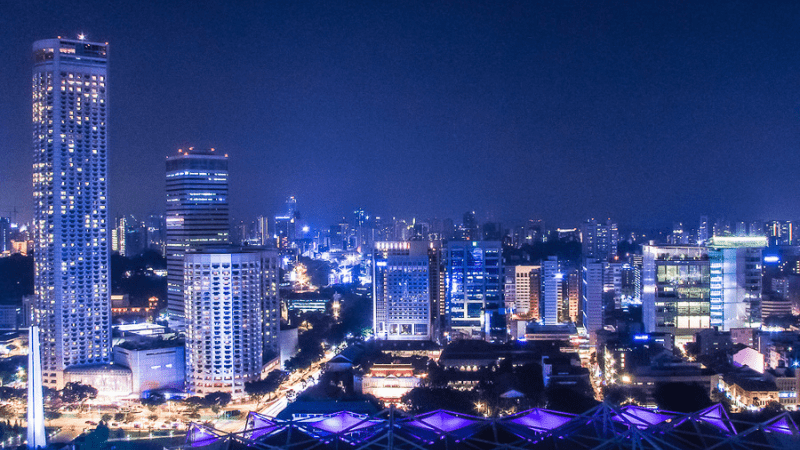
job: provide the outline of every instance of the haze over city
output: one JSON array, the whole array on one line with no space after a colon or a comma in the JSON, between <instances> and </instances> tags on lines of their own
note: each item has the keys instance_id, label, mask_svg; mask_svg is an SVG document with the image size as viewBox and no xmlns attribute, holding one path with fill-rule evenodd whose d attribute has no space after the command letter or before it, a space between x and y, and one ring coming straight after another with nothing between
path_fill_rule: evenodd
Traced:
<instances>
[{"instance_id":1,"label":"haze over city","mask_svg":"<svg viewBox=\"0 0 800 450\"><path fill-rule=\"evenodd\" d=\"M306 219L321 226L361 208L381 216L458 218L469 209L481 217L508 222L539 218L569 226L590 217L609 217L628 225L668 225L673 220L696 221L701 214L738 220L772 217L791 218L800 214L795 198L800 109L796 76L800 69L797 45L799 4L791 2L625 2L613 5L595 2L194 2L107 2L72 4L55 1L6 2L0 3L0 32L4 69L0 77L0 159L0 209L5 214L17 207L20 220L30 219L29 84L31 42L57 35L74 38L80 33L110 43L112 118L110 129L110 213L143 215L164 212L164 158L183 147L215 147L230 155L232 217L245 218L279 212L287 195L297 196Z\"/></svg>"}]
</instances>

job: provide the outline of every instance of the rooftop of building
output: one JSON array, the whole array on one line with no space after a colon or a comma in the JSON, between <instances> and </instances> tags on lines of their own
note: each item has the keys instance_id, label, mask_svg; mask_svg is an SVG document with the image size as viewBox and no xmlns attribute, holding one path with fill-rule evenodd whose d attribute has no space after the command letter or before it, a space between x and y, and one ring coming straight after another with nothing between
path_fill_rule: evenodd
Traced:
<instances>
[{"instance_id":1,"label":"rooftop of building","mask_svg":"<svg viewBox=\"0 0 800 450\"><path fill-rule=\"evenodd\" d=\"M441 346L431 341L413 341L391 340L375 340L375 345L378 350L383 351L433 351L442 350Z\"/></svg>"},{"instance_id":2,"label":"rooftop of building","mask_svg":"<svg viewBox=\"0 0 800 450\"><path fill-rule=\"evenodd\" d=\"M723 375L723 379L726 384L731 385L735 384L744 390L750 392L777 391L778 389L774 380L747 367L741 368Z\"/></svg>"},{"instance_id":3,"label":"rooftop of building","mask_svg":"<svg viewBox=\"0 0 800 450\"><path fill-rule=\"evenodd\" d=\"M86 374L90 373L94 374L101 373L130 373L130 369L120 365L114 364L93 364L87 365L71 366L64 370L65 373L82 374Z\"/></svg>"},{"instance_id":4,"label":"rooftop of building","mask_svg":"<svg viewBox=\"0 0 800 450\"><path fill-rule=\"evenodd\" d=\"M167 339L138 337L136 338L128 339L118 344L117 346L123 349L133 351L138 351L167 348L182 347L185 345L185 340L178 338Z\"/></svg>"}]
</instances>

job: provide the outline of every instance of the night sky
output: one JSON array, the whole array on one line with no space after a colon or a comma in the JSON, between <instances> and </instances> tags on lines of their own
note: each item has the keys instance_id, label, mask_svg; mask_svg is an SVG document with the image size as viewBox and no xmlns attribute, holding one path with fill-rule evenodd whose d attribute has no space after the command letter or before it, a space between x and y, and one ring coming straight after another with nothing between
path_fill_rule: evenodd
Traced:
<instances>
[{"instance_id":1,"label":"night sky","mask_svg":"<svg viewBox=\"0 0 800 450\"><path fill-rule=\"evenodd\" d=\"M182 146L213 147L230 155L232 215L240 219L278 212L287 196L296 195L300 211L315 225L324 226L360 207L378 216L460 218L464 211L476 209L479 218L511 222L543 217L551 225L568 225L587 218L611 216L623 225L666 224L679 219L694 225L701 214L731 219L800 219L800 157L800 2L590 1L506 2L324 1L249 2L155 1L83 2L0 0L0 216L18 206L20 221L32 216L30 95L31 47L34 40L86 33L89 39L110 42L111 214L164 212L164 158Z\"/></svg>"}]
</instances>

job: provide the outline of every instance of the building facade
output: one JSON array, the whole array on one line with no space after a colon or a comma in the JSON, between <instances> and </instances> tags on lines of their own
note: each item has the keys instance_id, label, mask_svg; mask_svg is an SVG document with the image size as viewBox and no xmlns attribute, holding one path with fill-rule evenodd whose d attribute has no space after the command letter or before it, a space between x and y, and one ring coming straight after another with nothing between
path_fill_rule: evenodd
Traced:
<instances>
[{"instance_id":1,"label":"building facade","mask_svg":"<svg viewBox=\"0 0 800 450\"><path fill-rule=\"evenodd\" d=\"M432 335L432 317L436 312L437 307L432 300L432 294L438 293L437 287L431 288L429 248L430 244L424 241L411 241L407 242L376 242L373 254L373 294L374 308L373 313L374 331L376 339L394 340L430 340Z\"/></svg>"},{"instance_id":2,"label":"building facade","mask_svg":"<svg viewBox=\"0 0 800 450\"><path fill-rule=\"evenodd\" d=\"M33 165L35 274L36 318L41 331L41 348L43 383L49 387L63 387L64 371L71 366L108 363L111 359L111 324L109 298L108 181L108 123L107 82L108 44L59 38L34 42L33 99Z\"/></svg>"},{"instance_id":3,"label":"building facade","mask_svg":"<svg viewBox=\"0 0 800 450\"><path fill-rule=\"evenodd\" d=\"M584 258L592 258L607 259L617 254L619 239L618 225L609 219L606 223L599 222L593 219L581 224L581 233L582 253Z\"/></svg>"},{"instance_id":4,"label":"building facade","mask_svg":"<svg viewBox=\"0 0 800 450\"><path fill-rule=\"evenodd\" d=\"M646 333L662 332L674 334L676 345L681 345L691 341L695 333L710 326L710 268L707 248L696 246L659 246L645 245L643 249L643 320Z\"/></svg>"},{"instance_id":5,"label":"building facade","mask_svg":"<svg viewBox=\"0 0 800 450\"><path fill-rule=\"evenodd\" d=\"M218 154L214 149L200 150L190 148L186 150L179 150L179 155L168 157L166 163L166 247L167 271L167 307L171 326L182 328L184 323L184 298L183 269L184 259L187 249L209 245L226 244L229 240L228 167L227 155Z\"/></svg>"},{"instance_id":6,"label":"building facade","mask_svg":"<svg viewBox=\"0 0 800 450\"><path fill-rule=\"evenodd\" d=\"M540 316L539 312L540 294L540 280L541 266L535 265L519 265L506 267L505 303L512 309L515 316L527 320L538 320Z\"/></svg>"},{"instance_id":7,"label":"building facade","mask_svg":"<svg viewBox=\"0 0 800 450\"><path fill-rule=\"evenodd\" d=\"M762 271L762 250L767 244L767 237L714 236L707 242L710 265L710 325L728 331L733 328L758 327L761 323Z\"/></svg>"},{"instance_id":8,"label":"building facade","mask_svg":"<svg viewBox=\"0 0 800 450\"><path fill-rule=\"evenodd\" d=\"M447 244L446 253L446 295L448 326L452 337L454 333L464 337L484 339L500 338L506 334L504 315L504 306L502 281L503 267L501 243L494 241L452 241Z\"/></svg>"},{"instance_id":9,"label":"building facade","mask_svg":"<svg viewBox=\"0 0 800 450\"><path fill-rule=\"evenodd\" d=\"M543 307L541 308L543 321L545 325L555 325L559 323L559 313L562 308L564 280L564 275L561 270L557 257L553 256L542 262L542 267L541 288Z\"/></svg>"},{"instance_id":10,"label":"building facade","mask_svg":"<svg viewBox=\"0 0 800 450\"><path fill-rule=\"evenodd\" d=\"M278 325L279 319L277 311L268 311L271 285L278 282L268 275L276 263L274 253L254 248L240 249L229 247L197 249L186 254L184 268L186 327L186 389L193 394L202 395L217 391L228 392L235 398L245 396L244 383L260 379L265 360L265 344L273 341L277 352ZM270 329L270 340L263 334Z\"/></svg>"}]
</instances>

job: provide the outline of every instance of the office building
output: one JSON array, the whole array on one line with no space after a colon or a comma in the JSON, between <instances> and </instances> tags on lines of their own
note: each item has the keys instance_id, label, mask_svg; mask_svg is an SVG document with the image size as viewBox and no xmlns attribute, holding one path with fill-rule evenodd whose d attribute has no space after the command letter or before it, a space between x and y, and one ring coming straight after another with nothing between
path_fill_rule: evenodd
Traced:
<instances>
[{"instance_id":1,"label":"office building","mask_svg":"<svg viewBox=\"0 0 800 450\"><path fill-rule=\"evenodd\" d=\"M109 296L108 161L108 127L107 78L108 44L60 38L36 41L33 46L34 64L32 86L34 231L36 318L41 334L41 351L43 382L48 387L63 387L65 370L71 366L108 363L111 359L111 328Z\"/></svg>"},{"instance_id":2,"label":"office building","mask_svg":"<svg viewBox=\"0 0 800 450\"><path fill-rule=\"evenodd\" d=\"M566 279L567 287L566 291L567 295L567 302L568 308L566 312L567 316L564 320L577 324L580 317L580 305L581 291L580 291L582 284L581 275L578 270L572 270L567 273Z\"/></svg>"},{"instance_id":3,"label":"office building","mask_svg":"<svg viewBox=\"0 0 800 450\"><path fill-rule=\"evenodd\" d=\"M276 254L256 248L208 247L187 252L184 259L185 281L186 352L186 389L193 394L202 396L211 392L229 392L235 399L245 395L244 388L245 383L260 379L265 360L265 344L264 329L274 330L273 340L275 344L273 351L277 354L277 331L279 319L277 311L265 310L275 305L269 305L271 285L275 280L269 275L274 267Z\"/></svg>"},{"instance_id":4,"label":"office building","mask_svg":"<svg viewBox=\"0 0 800 450\"><path fill-rule=\"evenodd\" d=\"M377 242L373 254L373 297L374 301L373 316L375 339L392 340L431 340L433 325L432 316L437 313L438 305L433 301L438 294L438 286L432 284L431 272L430 243L423 241L411 241L407 242Z\"/></svg>"},{"instance_id":5,"label":"office building","mask_svg":"<svg viewBox=\"0 0 800 450\"><path fill-rule=\"evenodd\" d=\"M785 246L795 245L796 243L795 237L797 230L797 225L790 221L771 220L764 224L764 231L769 240L770 244Z\"/></svg>"},{"instance_id":6,"label":"office building","mask_svg":"<svg viewBox=\"0 0 800 450\"><path fill-rule=\"evenodd\" d=\"M581 233L582 253L585 258L596 258L605 259L616 256L619 240L619 235L617 225L610 220L604 223L592 219L581 224Z\"/></svg>"},{"instance_id":7,"label":"office building","mask_svg":"<svg viewBox=\"0 0 800 450\"><path fill-rule=\"evenodd\" d=\"M256 218L256 239L257 245L261 246L265 246L272 241L269 234L269 217L261 215Z\"/></svg>"},{"instance_id":8,"label":"office building","mask_svg":"<svg viewBox=\"0 0 800 450\"><path fill-rule=\"evenodd\" d=\"M494 241L452 241L447 244L445 259L446 263L446 308L451 338L455 334L468 338L485 339L502 339L506 333L505 325L502 280L503 268L501 243Z\"/></svg>"},{"instance_id":9,"label":"office building","mask_svg":"<svg viewBox=\"0 0 800 450\"><path fill-rule=\"evenodd\" d=\"M526 320L538 320L540 316L539 311L539 303L541 282L540 280L541 266L535 265L506 266L505 302L511 309L516 317Z\"/></svg>"},{"instance_id":10,"label":"office building","mask_svg":"<svg viewBox=\"0 0 800 450\"><path fill-rule=\"evenodd\" d=\"M582 313L583 325L589 334L591 343L595 343L597 338L597 332L603 328L604 308L604 280L605 264L599 261L589 259L584 262L582 269L582 303L583 309Z\"/></svg>"},{"instance_id":11,"label":"office building","mask_svg":"<svg viewBox=\"0 0 800 450\"><path fill-rule=\"evenodd\" d=\"M188 249L209 245L226 244L229 240L228 165L227 155L220 154L213 149L201 150L190 148L178 151L178 155L168 156L166 163L166 227L167 291L167 303L170 325L180 329L183 325L184 309L183 268L184 256Z\"/></svg>"},{"instance_id":12,"label":"office building","mask_svg":"<svg viewBox=\"0 0 800 450\"><path fill-rule=\"evenodd\" d=\"M643 320L646 333L669 333L674 336L675 344L679 346L691 341L695 333L710 326L710 268L707 248L696 246L662 246L644 245L643 250Z\"/></svg>"},{"instance_id":13,"label":"office building","mask_svg":"<svg viewBox=\"0 0 800 450\"><path fill-rule=\"evenodd\" d=\"M707 243L710 263L710 325L724 331L728 331L733 328L758 327L761 323L760 311L762 290L762 251L767 245L767 237L712 236Z\"/></svg>"},{"instance_id":14,"label":"office building","mask_svg":"<svg viewBox=\"0 0 800 450\"><path fill-rule=\"evenodd\" d=\"M559 264L557 257L553 256L542 262L541 291L541 296L543 304L542 311L544 325L555 325L560 322L559 313L563 299L563 283L564 275Z\"/></svg>"}]
</instances>

